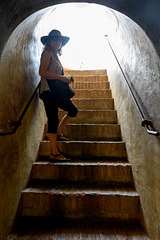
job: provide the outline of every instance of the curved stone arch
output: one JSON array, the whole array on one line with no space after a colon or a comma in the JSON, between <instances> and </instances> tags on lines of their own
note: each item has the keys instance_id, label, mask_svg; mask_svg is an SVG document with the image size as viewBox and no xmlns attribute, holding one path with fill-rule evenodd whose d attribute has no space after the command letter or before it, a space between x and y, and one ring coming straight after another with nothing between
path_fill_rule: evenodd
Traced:
<instances>
[{"instance_id":1,"label":"curved stone arch","mask_svg":"<svg viewBox=\"0 0 160 240\"><path fill-rule=\"evenodd\" d=\"M150 37L153 41L159 52L160 45L159 40L159 13L160 1L156 0L151 1L147 0L144 2L137 0L120 0L122 1L116 0L108 0L107 2L103 0L98 1L96 0L88 0L87 3L93 3L100 4L118 11L126 15L136 22L148 33ZM54 2L51 0L40 0L42 1L36 0L32 1L22 0L2 0L0 4L1 30L0 49L0 53L6 41L15 28L25 19L32 14L40 10L57 4L66 3L72 3L73 1L67 0L61 1L55 0ZM154 13L152 19L150 15L151 9ZM75 2L87 2L84 0L80 1L74 1ZM148 14L145 16L146 12ZM150 19L150 21L147 20Z\"/></svg>"},{"instance_id":2,"label":"curved stone arch","mask_svg":"<svg viewBox=\"0 0 160 240\"><path fill-rule=\"evenodd\" d=\"M62 6L58 4L38 11L27 18L17 26L10 37L2 54L0 73L1 75L1 79L6 79L7 84L1 88L1 97L6 96L8 91L12 93L13 96L9 96L8 102L1 106L1 114L3 109L7 109L12 106L12 110L7 112L9 115L12 111L12 120L14 121L17 115L37 84L39 79L38 70L40 55L43 47L39 40L42 35L47 32L45 28L45 22L54 12L55 7ZM133 21L125 15L106 7L109 21L108 25L113 24L113 31L110 32L110 38L117 53L120 61L123 65L130 79L132 84L135 88L135 89L139 96L142 88L144 90L140 102L147 104L146 113L151 106L153 111L148 114L154 117L156 110L154 106L158 99L146 99L146 95L148 96L151 94L150 87L153 81L155 82L155 86L152 86L152 92L157 92L159 88L159 83L157 80L159 72L158 67L158 58L152 44L143 30ZM18 92L17 104L14 100L14 107L11 101ZM139 72L139 78L135 78L135 72ZM14 65L18 66L16 72L14 66ZM146 80L146 72L147 72L147 83ZM15 92L12 91L15 86ZM143 53L143 58L140 57ZM145 38L145 45L143 43ZM148 65L150 68L146 69ZM9 104L6 107L5 104ZM62 7L66 5L65 3ZM41 23L41 27L39 27Z\"/></svg>"}]
</instances>

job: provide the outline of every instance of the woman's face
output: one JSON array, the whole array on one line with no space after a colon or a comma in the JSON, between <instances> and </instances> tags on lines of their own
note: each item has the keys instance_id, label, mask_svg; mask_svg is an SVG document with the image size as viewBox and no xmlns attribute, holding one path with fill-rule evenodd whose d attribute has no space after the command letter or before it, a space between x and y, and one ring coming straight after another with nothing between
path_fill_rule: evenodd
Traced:
<instances>
[{"instance_id":1,"label":"woman's face","mask_svg":"<svg viewBox=\"0 0 160 240\"><path fill-rule=\"evenodd\" d=\"M62 42L61 38L60 37L57 37L53 38L51 41L50 39L51 48L56 51L57 51L61 48Z\"/></svg>"}]
</instances>

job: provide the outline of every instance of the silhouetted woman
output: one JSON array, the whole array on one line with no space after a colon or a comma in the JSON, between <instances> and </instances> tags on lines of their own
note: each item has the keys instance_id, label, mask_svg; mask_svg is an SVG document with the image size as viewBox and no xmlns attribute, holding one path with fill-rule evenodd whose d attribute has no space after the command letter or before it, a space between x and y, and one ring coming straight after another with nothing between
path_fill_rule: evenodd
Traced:
<instances>
[{"instance_id":1,"label":"silhouetted woman","mask_svg":"<svg viewBox=\"0 0 160 240\"><path fill-rule=\"evenodd\" d=\"M70 159L63 156L59 153L57 145L57 140L63 140L61 141L69 140L64 137L62 133L62 129L67 125L71 118L76 116L78 112L77 108L72 102L68 96L66 96L65 88L63 88L63 85L68 86L72 82L67 76L63 75L63 68L61 63L57 55L61 55L61 48L66 45L70 38L65 36L62 36L60 31L56 30L52 30L48 36L41 37L41 41L45 47L41 57L41 61L39 71L41 77L40 94L40 98L43 100L48 121L48 135L50 143L51 149L50 161L69 161ZM58 107L68 112L63 118L59 124L58 116Z\"/></svg>"}]
</instances>

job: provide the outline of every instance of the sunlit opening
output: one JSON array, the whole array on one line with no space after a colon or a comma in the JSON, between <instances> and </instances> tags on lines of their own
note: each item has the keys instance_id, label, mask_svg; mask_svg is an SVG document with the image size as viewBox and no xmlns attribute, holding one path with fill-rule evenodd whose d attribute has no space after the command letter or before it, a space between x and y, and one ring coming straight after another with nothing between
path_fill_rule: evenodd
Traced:
<instances>
[{"instance_id":1,"label":"sunlit opening","mask_svg":"<svg viewBox=\"0 0 160 240\"><path fill-rule=\"evenodd\" d=\"M70 37L70 41L63 49L63 54L60 58L62 63L65 68L74 69L101 69L106 68L106 62L108 57L107 52L107 42L105 36L109 32L111 31L111 25L108 21L107 11L107 7L95 4L81 3L71 3L58 5L48 14L46 25L45 32L48 36L49 31L53 29L57 29L61 31L62 34Z\"/></svg>"}]
</instances>

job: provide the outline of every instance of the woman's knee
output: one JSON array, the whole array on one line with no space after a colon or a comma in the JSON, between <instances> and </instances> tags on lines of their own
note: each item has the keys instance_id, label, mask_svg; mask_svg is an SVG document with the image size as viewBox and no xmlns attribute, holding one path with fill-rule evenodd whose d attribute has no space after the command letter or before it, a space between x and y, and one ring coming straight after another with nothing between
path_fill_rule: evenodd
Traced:
<instances>
[{"instance_id":1,"label":"woman's knee","mask_svg":"<svg viewBox=\"0 0 160 240\"><path fill-rule=\"evenodd\" d=\"M76 117L76 116L78 112L78 109L75 105L74 108L70 111L69 111L67 115L70 117Z\"/></svg>"},{"instance_id":2,"label":"woman's knee","mask_svg":"<svg viewBox=\"0 0 160 240\"><path fill-rule=\"evenodd\" d=\"M47 133L51 133L56 134L57 132L58 126L50 126L48 123L48 128Z\"/></svg>"}]
</instances>

